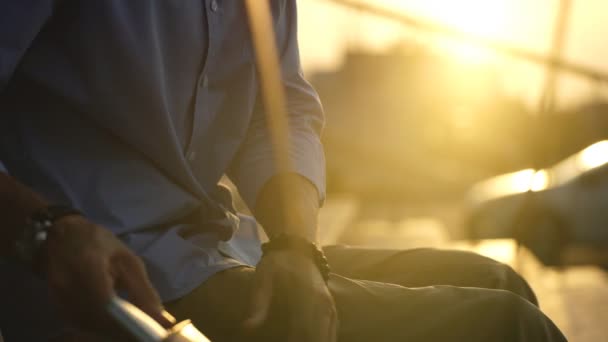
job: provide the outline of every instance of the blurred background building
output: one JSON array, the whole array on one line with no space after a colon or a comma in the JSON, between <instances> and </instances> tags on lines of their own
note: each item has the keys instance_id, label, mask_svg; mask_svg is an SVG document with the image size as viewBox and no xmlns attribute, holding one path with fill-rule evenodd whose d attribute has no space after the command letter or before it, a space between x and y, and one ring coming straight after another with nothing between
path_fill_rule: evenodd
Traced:
<instances>
[{"instance_id":1,"label":"blurred background building","mask_svg":"<svg viewBox=\"0 0 608 342\"><path fill-rule=\"evenodd\" d=\"M418 28L347 6L339 1L300 0L300 41L305 71L320 93L327 112L327 125L324 138L328 160L328 185L331 193L350 193L361 200L364 207L391 204L397 213L406 211L400 205L446 202L458 206L468 189L476 182L493 175L531 167L546 167L607 136L608 122L605 85L601 81L558 70L554 85L547 87L548 69L546 65L508 56L484 47ZM517 0L434 0L430 1L408 0L345 1L366 4L448 27L476 36L508 44L543 55L551 56L560 7L567 1L567 23L561 38L563 42L557 57L600 70L608 67L608 46L602 43L602 37L608 35L608 28L600 14L608 4L599 0L570 1L546 0L531 1ZM555 92L549 112L540 104L543 92ZM460 219L444 223L457 237Z\"/></svg>"},{"instance_id":2,"label":"blurred background building","mask_svg":"<svg viewBox=\"0 0 608 342\"><path fill-rule=\"evenodd\" d=\"M604 41L608 34L608 2L599 0L300 0L300 45L305 72L320 94L327 113L327 126L323 137L327 156L329 198L324 220L344 227L329 240L369 246L402 248L428 246L449 246L457 240L494 236L471 233L474 220L484 217L484 225L512 226L512 233L498 236L528 241L542 261L559 264L559 273L525 274L536 285L548 300L551 313L573 341L608 341L608 332L589 320L592 303L608 308L608 283L605 272L598 269L585 273L570 264L608 266L608 161L608 144L584 150L593 144L608 139L608 45ZM578 230L587 232L584 247L557 259L555 246L577 241ZM502 200L476 198L489 183L510 187ZM582 168L580 161L593 152L593 170ZM538 236L527 234L535 228ZM510 177L494 178L504 173Z\"/></svg>"}]
</instances>

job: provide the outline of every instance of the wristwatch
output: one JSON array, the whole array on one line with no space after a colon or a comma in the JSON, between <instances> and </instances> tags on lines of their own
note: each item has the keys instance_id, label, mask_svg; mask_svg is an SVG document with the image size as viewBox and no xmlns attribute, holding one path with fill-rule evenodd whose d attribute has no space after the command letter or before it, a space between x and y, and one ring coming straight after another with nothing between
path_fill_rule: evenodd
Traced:
<instances>
[{"instance_id":1,"label":"wristwatch","mask_svg":"<svg viewBox=\"0 0 608 342\"><path fill-rule=\"evenodd\" d=\"M296 236L284 233L278 235L271 238L270 241L265 243L261 247L264 256L274 251L283 250L290 250L295 251L307 257L311 257L326 283L329 281L331 270L327 259L322 249L313 242L311 242L301 237Z\"/></svg>"},{"instance_id":2,"label":"wristwatch","mask_svg":"<svg viewBox=\"0 0 608 342\"><path fill-rule=\"evenodd\" d=\"M38 210L28 217L20 235L15 242L15 257L22 263L28 266L34 266L35 259L38 254L41 247L47 239L50 232L56 221L64 217L72 215L82 215L81 212L71 207L62 205L51 205Z\"/></svg>"}]
</instances>

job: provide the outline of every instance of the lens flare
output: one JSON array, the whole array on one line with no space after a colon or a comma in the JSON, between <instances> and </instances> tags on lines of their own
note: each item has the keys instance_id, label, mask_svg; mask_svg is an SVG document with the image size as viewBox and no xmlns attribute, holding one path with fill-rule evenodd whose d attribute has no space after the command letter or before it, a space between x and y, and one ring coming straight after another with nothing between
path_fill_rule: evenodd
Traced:
<instances>
[{"instance_id":1,"label":"lens flare","mask_svg":"<svg viewBox=\"0 0 608 342\"><path fill-rule=\"evenodd\" d=\"M579 164L582 169L587 170L595 168L603 165L608 163L608 140L604 140L594 144L590 146L581 152L578 160Z\"/></svg>"}]
</instances>

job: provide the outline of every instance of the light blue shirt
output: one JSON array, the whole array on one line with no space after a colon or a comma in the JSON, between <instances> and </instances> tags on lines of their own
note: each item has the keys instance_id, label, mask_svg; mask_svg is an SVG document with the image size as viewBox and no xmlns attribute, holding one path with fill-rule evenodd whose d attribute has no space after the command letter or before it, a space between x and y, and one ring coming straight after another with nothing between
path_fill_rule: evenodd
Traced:
<instances>
[{"instance_id":1,"label":"light blue shirt","mask_svg":"<svg viewBox=\"0 0 608 342\"><path fill-rule=\"evenodd\" d=\"M236 214L232 208L230 193L217 185L222 175L227 174L249 206L253 207L260 188L274 175L273 154L259 92L253 54L243 2L215 0L114 0L95 1L56 0L0 1L0 159L4 170L42 195L51 202L69 204L83 211L89 219L110 229L143 257L152 280L164 300L176 299L190 291L215 272L238 265L256 263L260 255L255 220ZM299 59L295 0L273 0L272 5L289 111L290 149L294 170L317 185L322 201L325 191L324 158L319 136L323 123L322 109L317 95L303 77Z\"/></svg>"}]
</instances>

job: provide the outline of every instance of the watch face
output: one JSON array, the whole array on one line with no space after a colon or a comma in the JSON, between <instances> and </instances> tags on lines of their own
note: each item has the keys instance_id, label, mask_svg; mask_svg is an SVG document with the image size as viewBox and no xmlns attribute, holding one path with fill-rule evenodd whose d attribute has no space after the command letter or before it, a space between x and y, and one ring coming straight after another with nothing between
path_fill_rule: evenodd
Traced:
<instances>
[{"instance_id":1,"label":"watch face","mask_svg":"<svg viewBox=\"0 0 608 342\"><path fill-rule=\"evenodd\" d=\"M17 259L21 262L30 266L33 262L42 244L47 240L48 234L48 229L52 226L52 222L47 219L40 221L35 221L33 218L28 220L19 239L15 243L15 250Z\"/></svg>"},{"instance_id":2,"label":"watch face","mask_svg":"<svg viewBox=\"0 0 608 342\"><path fill-rule=\"evenodd\" d=\"M37 243L38 246L45 242L47 240L48 236L48 231L46 230L42 230L37 232L36 232L34 236L34 242Z\"/></svg>"}]
</instances>

